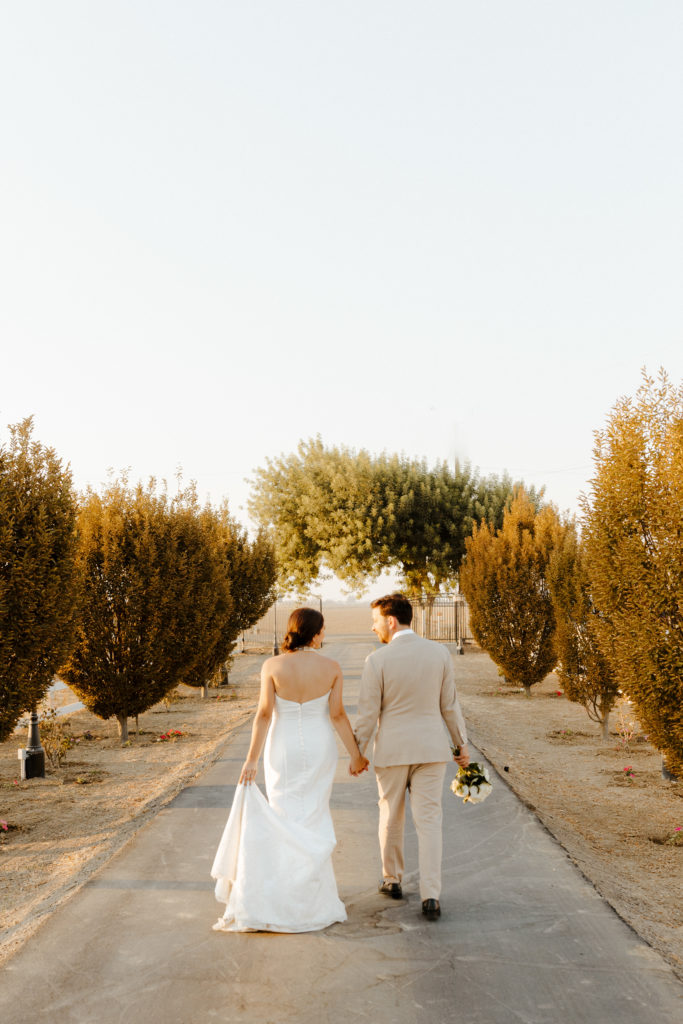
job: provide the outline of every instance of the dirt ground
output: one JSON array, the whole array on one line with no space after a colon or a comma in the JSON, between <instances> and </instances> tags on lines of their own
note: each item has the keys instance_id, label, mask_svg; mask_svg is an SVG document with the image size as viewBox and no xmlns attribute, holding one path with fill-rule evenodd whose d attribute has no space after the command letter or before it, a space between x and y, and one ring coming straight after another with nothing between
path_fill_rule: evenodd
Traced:
<instances>
[{"instance_id":1,"label":"dirt ground","mask_svg":"<svg viewBox=\"0 0 683 1024\"><path fill-rule=\"evenodd\" d=\"M683 824L683 783L662 780L659 756L644 739L627 704L613 717L610 741L603 744L599 730L581 709L556 692L561 688L553 675L534 689L532 699L505 685L488 656L470 644L464 656L454 656L458 687L473 742L488 757L505 780L564 846L572 859L622 917L670 962L683 978L683 904L679 896L683 861ZM262 655L238 655L229 686L202 700L195 691L180 687L180 700L167 707L162 703L140 718L140 736L131 731L130 746L121 748L113 721L106 724L83 710L69 716L73 736L78 740L59 770L49 770L46 779L21 783L16 748L25 743L25 729L0 745L0 821L7 821L8 832L0 826L0 962L13 953L57 906L69 897L176 793L213 761L223 740L254 711ZM66 705L75 698L65 690L57 698ZM180 730L181 737L159 740L169 730ZM357 630L367 630L368 612Z\"/></svg>"},{"instance_id":2,"label":"dirt ground","mask_svg":"<svg viewBox=\"0 0 683 1024\"><path fill-rule=\"evenodd\" d=\"M661 757L646 740L629 705L625 701L611 716L609 742L602 742L599 726L590 721L585 711L557 693L562 688L553 674L532 690L532 698L506 685L486 653L467 644L464 656L454 658L458 688L473 743L487 756L500 774L566 849L572 860L625 921L663 955L683 979L683 901L680 894L683 875L683 782L664 781L661 774Z\"/></svg>"},{"instance_id":3,"label":"dirt ground","mask_svg":"<svg viewBox=\"0 0 683 1024\"><path fill-rule=\"evenodd\" d=\"M168 707L162 703L140 716L138 736L131 721L130 746L120 747L115 720L104 722L84 710L68 715L71 733L77 742L56 771L47 766L46 778L21 782L17 748L27 742L24 728L0 745L0 964L14 952L56 907L66 900L140 828L215 758L216 751L228 734L254 712L262 656L243 655L231 671L229 687L211 691L204 701L196 690L180 686L177 700ZM69 689L61 691L52 703L62 707L76 700ZM159 739L171 730L181 731L182 736Z\"/></svg>"}]
</instances>

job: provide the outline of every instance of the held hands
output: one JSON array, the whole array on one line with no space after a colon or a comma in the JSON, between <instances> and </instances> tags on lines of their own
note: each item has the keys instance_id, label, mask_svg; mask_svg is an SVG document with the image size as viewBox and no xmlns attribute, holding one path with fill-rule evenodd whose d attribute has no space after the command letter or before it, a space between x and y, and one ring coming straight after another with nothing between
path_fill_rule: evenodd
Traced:
<instances>
[{"instance_id":1,"label":"held hands","mask_svg":"<svg viewBox=\"0 0 683 1024\"><path fill-rule=\"evenodd\" d=\"M356 756L352 757L349 766L349 772L352 776L356 777L368 770L369 764L369 760L365 757L359 754Z\"/></svg>"},{"instance_id":2,"label":"held hands","mask_svg":"<svg viewBox=\"0 0 683 1024\"><path fill-rule=\"evenodd\" d=\"M255 780L257 767L257 762L248 760L244 762L239 779L240 784L248 785L256 781Z\"/></svg>"},{"instance_id":3,"label":"held hands","mask_svg":"<svg viewBox=\"0 0 683 1024\"><path fill-rule=\"evenodd\" d=\"M463 744L462 746L454 748L453 759L460 767L465 768L469 765L470 759L467 744Z\"/></svg>"}]
</instances>

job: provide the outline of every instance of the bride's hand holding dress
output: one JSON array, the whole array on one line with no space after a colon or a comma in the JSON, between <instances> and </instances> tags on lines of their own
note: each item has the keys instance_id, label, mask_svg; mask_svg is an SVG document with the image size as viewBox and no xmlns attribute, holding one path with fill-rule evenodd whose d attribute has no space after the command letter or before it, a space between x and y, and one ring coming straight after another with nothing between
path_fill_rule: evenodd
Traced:
<instances>
[{"instance_id":1,"label":"bride's hand holding dress","mask_svg":"<svg viewBox=\"0 0 683 1024\"><path fill-rule=\"evenodd\" d=\"M251 742L229 818L211 872L216 881L216 897L226 903L225 914L213 928L228 931L262 930L294 932L316 930L346 919L345 909L338 896L330 857L336 843L329 808L329 800L336 769L337 751L333 727L351 756L350 769L354 775L366 770L369 762L360 753L343 705L341 670L336 662L312 653L322 642L322 630L310 646L298 647L263 663L260 697L253 724ZM267 801L254 783L263 745Z\"/></svg>"}]
</instances>

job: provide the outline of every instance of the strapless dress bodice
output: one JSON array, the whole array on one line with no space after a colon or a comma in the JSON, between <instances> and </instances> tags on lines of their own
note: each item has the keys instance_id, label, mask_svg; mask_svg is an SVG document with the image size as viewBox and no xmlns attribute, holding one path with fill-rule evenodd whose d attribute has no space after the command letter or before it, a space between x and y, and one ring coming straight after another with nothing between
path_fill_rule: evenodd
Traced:
<instances>
[{"instance_id":1,"label":"strapless dress bodice","mask_svg":"<svg viewBox=\"0 0 683 1024\"><path fill-rule=\"evenodd\" d=\"M311 718L329 715L329 691L319 697L303 702L292 701L281 697L277 694L275 696L275 714L279 717Z\"/></svg>"}]
</instances>

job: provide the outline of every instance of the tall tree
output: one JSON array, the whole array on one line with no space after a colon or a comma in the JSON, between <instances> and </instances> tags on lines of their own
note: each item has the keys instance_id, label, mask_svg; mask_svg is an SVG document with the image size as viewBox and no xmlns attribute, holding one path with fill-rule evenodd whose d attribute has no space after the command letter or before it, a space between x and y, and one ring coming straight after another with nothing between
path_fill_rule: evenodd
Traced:
<instances>
[{"instance_id":1,"label":"tall tree","mask_svg":"<svg viewBox=\"0 0 683 1024\"><path fill-rule=\"evenodd\" d=\"M207 695L209 682L226 663L240 633L256 622L272 603L276 572L274 551L267 537L261 532L253 541L249 540L243 527L231 517L227 503L223 503L218 510L206 505L199 514L199 524L212 551L218 573L214 606L207 610L207 616L199 625L202 634L212 633L216 642L212 645L198 643L198 658L183 676L183 683L202 688L203 697Z\"/></svg>"},{"instance_id":2,"label":"tall tree","mask_svg":"<svg viewBox=\"0 0 683 1024\"><path fill-rule=\"evenodd\" d=\"M132 488L124 477L109 484L102 495L89 491L81 507L79 562L83 591L83 613L74 651L61 673L91 712L105 719L116 716L122 741L127 740L127 720L145 711L183 680L219 644L223 616L215 614L218 605L225 611L230 607L229 585L220 561L203 525L194 489L189 487L171 499L152 482Z\"/></svg>"},{"instance_id":3,"label":"tall tree","mask_svg":"<svg viewBox=\"0 0 683 1024\"><path fill-rule=\"evenodd\" d=\"M10 444L0 449L0 740L5 739L13 730L22 712L33 707L45 696L57 668L68 652L73 638L77 600L76 545L76 506L70 470L64 466L53 450L32 439L32 417L10 428Z\"/></svg>"},{"instance_id":4,"label":"tall tree","mask_svg":"<svg viewBox=\"0 0 683 1024\"><path fill-rule=\"evenodd\" d=\"M683 385L675 388L662 370L657 381L645 374L635 399L621 398L613 407L604 430L597 433L594 451L595 470L591 492L583 502L585 547L592 594L607 626L610 658L621 687L634 703L640 721L675 773L683 776Z\"/></svg>"},{"instance_id":5,"label":"tall tree","mask_svg":"<svg viewBox=\"0 0 683 1024\"><path fill-rule=\"evenodd\" d=\"M604 645L610 643L611 631L609 624L602 619L592 597L585 553L578 538L575 524L571 523L551 555L547 576L555 612L556 624L555 644L559 661L556 671L568 698L584 707L590 719L602 726L603 739L608 740L610 713L619 696L619 681L603 651Z\"/></svg>"},{"instance_id":6,"label":"tall tree","mask_svg":"<svg viewBox=\"0 0 683 1024\"><path fill-rule=\"evenodd\" d=\"M240 527L235 527L235 547L230 559L230 578L234 609L233 612L237 634L247 629L259 620L274 601L277 576L277 566L274 547L265 531L260 530L253 540L249 540L244 530Z\"/></svg>"},{"instance_id":7,"label":"tall tree","mask_svg":"<svg viewBox=\"0 0 683 1024\"><path fill-rule=\"evenodd\" d=\"M282 589L305 589L330 570L358 590L386 569L399 573L404 589L415 594L432 594L454 585L473 522L481 518L496 520L513 489L507 478L482 480L468 466L451 468L442 462L431 469L424 461L386 454L376 456L342 447L325 448L320 438L300 443L296 453L273 460L257 472L250 507L251 514L266 529L270 528L276 544Z\"/></svg>"},{"instance_id":8,"label":"tall tree","mask_svg":"<svg viewBox=\"0 0 683 1024\"><path fill-rule=\"evenodd\" d=\"M196 656L181 675L184 685L201 688L203 697L207 696L209 683L231 652L238 632L235 621L235 610L230 577L231 560L230 555L234 547L234 528L226 503L218 511L208 504L199 510L195 505L189 510L191 522L189 527L201 561L197 582L199 600L203 608L203 614L193 618L192 626L187 626Z\"/></svg>"},{"instance_id":9,"label":"tall tree","mask_svg":"<svg viewBox=\"0 0 683 1024\"><path fill-rule=\"evenodd\" d=\"M547 580L547 573L550 557L564 530L552 505L538 511L524 491L520 490L505 513L501 529L496 532L486 523L474 527L472 535L466 542L466 556L461 569L460 582L470 608L470 626L476 640L489 654L510 681L523 686L527 696L531 696L531 686L541 681L555 666L557 659L554 643L555 617Z\"/></svg>"}]
</instances>

